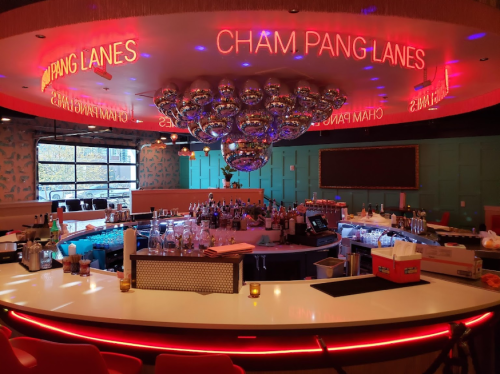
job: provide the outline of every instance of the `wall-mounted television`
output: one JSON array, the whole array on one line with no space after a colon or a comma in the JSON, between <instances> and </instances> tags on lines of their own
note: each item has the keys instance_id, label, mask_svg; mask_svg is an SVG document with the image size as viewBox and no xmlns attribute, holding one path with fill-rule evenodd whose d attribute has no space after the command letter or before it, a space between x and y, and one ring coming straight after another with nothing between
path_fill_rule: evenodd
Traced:
<instances>
[{"instance_id":1,"label":"wall-mounted television","mask_svg":"<svg viewBox=\"0 0 500 374\"><path fill-rule=\"evenodd\" d=\"M405 146L394 146L326 149L321 149L319 155L319 180L320 188L370 189L418 189L419 183L419 145L407 145Z\"/></svg>"}]
</instances>

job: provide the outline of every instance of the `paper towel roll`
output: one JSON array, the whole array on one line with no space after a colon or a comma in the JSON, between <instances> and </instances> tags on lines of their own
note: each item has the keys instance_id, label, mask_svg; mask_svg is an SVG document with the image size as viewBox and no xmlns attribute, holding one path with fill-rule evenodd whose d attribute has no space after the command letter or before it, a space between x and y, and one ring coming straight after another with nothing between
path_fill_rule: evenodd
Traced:
<instances>
[{"instance_id":1,"label":"paper towel roll","mask_svg":"<svg viewBox=\"0 0 500 374\"><path fill-rule=\"evenodd\" d=\"M406 206L406 194L403 192L401 192L400 195L400 200L399 207L400 209L404 209Z\"/></svg>"},{"instance_id":2,"label":"paper towel roll","mask_svg":"<svg viewBox=\"0 0 500 374\"><path fill-rule=\"evenodd\" d=\"M68 247L68 255L76 255L76 245L72 243Z\"/></svg>"},{"instance_id":3,"label":"paper towel roll","mask_svg":"<svg viewBox=\"0 0 500 374\"><path fill-rule=\"evenodd\" d=\"M136 230L132 228L128 228L128 229L124 231L124 241L123 239L124 245L123 255L124 277L129 279L131 276L131 262L130 255L135 254L137 247L137 243Z\"/></svg>"}]
</instances>

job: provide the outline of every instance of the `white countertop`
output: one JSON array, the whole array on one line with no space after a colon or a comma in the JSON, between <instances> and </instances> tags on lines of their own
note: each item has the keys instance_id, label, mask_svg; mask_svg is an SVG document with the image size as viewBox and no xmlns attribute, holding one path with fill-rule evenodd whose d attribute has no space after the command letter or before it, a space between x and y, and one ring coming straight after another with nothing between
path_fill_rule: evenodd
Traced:
<instances>
[{"instance_id":1,"label":"white countertop","mask_svg":"<svg viewBox=\"0 0 500 374\"><path fill-rule=\"evenodd\" d=\"M202 294L191 292L147 290L132 289L129 293L120 293L118 280L113 274L92 270L92 276L85 278L63 273L62 268L30 273L18 264L0 264L0 304L22 311L57 317L109 323L186 328L217 329L302 329L376 325L408 321L419 321L437 317L452 316L500 305L500 293L475 288L434 278L422 277L432 283L426 285L334 298L310 287L312 283L325 281L262 282L261 297L257 299L248 298L249 286L244 286L239 294Z\"/></svg>"}]
</instances>

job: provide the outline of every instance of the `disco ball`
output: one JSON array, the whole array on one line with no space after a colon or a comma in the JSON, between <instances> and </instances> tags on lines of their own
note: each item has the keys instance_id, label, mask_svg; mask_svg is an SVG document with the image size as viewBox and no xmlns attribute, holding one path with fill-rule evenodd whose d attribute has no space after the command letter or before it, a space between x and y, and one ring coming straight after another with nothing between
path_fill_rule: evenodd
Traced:
<instances>
[{"instance_id":1,"label":"disco ball","mask_svg":"<svg viewBox=\"0 0 500 374\"><path fill-rule=\"evenodd\" d=\"M312 113L307 111L295 110L289 115L277 118L277 122L280 139L292 140L297 138L306 132L309 128L311 124L312 120Z\"/></svg>"},{"instance_id":2,"label":"disco ball","mask_svg":"<svg viewBox=\"0 0 500 374\"><path fill-rule=\"evenodd\" d=\"M220 97L212 102L212 107L215 112L219 115L223 117L232 117L236 116L239 112L241 108L241 104L240 100L236 97Z\"/></svg>"},{"instance_id":3,"label":"disco ball","mask_svg":"<svg viewBox=\"0 0 500 374\"><path fill-rule=\"evenodd\" d=\"M237 117L236 120L238 127L244 135L254 137L264 137L273 119L271 115L264 110L260 109L255 110L251 109L242 111Z\"/></svg>"},{"instance_id":4,"label":"disco ball","mask_svg":"<svg viewBox=\"0 0 500 374\"><path fill-rule=\"evenodd\" d=\"M232 119L228 118L222 117L214 113L210 113L208 114L204 113L199 120L199 125L202 131L213 137L218 139L226 135L231 131L232 125Z\"/></svg>"},{"instance_id":5,"label":"disco ball","mask_svg":"<svg viewBox=\"0 0 500 374\"><path fill-rule=\"evenodd\" d=\"M188 123L188 129L191 135L197 139L198 140L204 143L209 144L213 143L217 141L217 138L210 135L204 132L196 121L187 121Z\"/></svg>"},{"instance_id":6,"label":"disco ball","mask_svg":"<svg viewBox=\"0 0 500 374\"><path fill-rule=\"evenodd\" d=\"M268 139L260 140L253 138L247 138L242 134L238 136L232 134L223 139L221 143L221 149L222 155L226 163L233 168L240 171L249 172L257 170L265 166L271 157L272 151L272 144Z\"/></svg>"}]
</instances>

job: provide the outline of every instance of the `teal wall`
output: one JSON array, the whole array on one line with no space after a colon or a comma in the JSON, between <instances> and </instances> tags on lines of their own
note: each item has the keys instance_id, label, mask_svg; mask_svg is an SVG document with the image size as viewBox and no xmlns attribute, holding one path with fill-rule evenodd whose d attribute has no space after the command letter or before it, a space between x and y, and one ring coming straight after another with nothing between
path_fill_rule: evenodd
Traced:
<instances>
[{"instance_id":1,"label":"teal wall","mask_svg":"<svg viewBox=\"0 0 500 374\"><path fill-rule=\"evenodd\" d=\"M180 168L179 177L179 188L184 189L189 189L190 187L189 177L190 173L189 167L190 167L189 163L193 161L189 161L189 157L184 156L180 156L179 159L179 170Z\"/></svg>"},{"instance_id":2,"label":"teal wall","mask_svg":"<svg viewBox=\"0 0 500 374\"><path fill-rule=\"evenodd\" d=\"M349 212L360 211L363 203L382 204L386 206L399 206L399 190L320 189L318 179L318 158L320 149L331 148L416 144L420 145L420 190L406 191L408 205L425 208L428 212L430 220L438 220L444 211L450 211L450 225L457 227L476 227L484 221L484 205L500 205L500 136L486 137L458 138L384 142L304 146L294 147L275 147L269 163L260 170L248 173L238 172L232 179L241 182L244 188L264 188L266 196L288 203L311 198L313 192L318 192L318 197L333 200L338 196L350 206ZM222 187L222 174L220 168L225 165L219 150L212 150L207 158L203 152L196 152L196 161L189 161L189 188L197 188ZM295 171L290 171L290 165L295 165ZM465 207L460 206L460 201L465 201ZM181 180L184 167L181 166ZM390 167L390 165L380 165L380 167ZM336 167L332 165L332 173Z\"/></svg>"}]
</instances>

